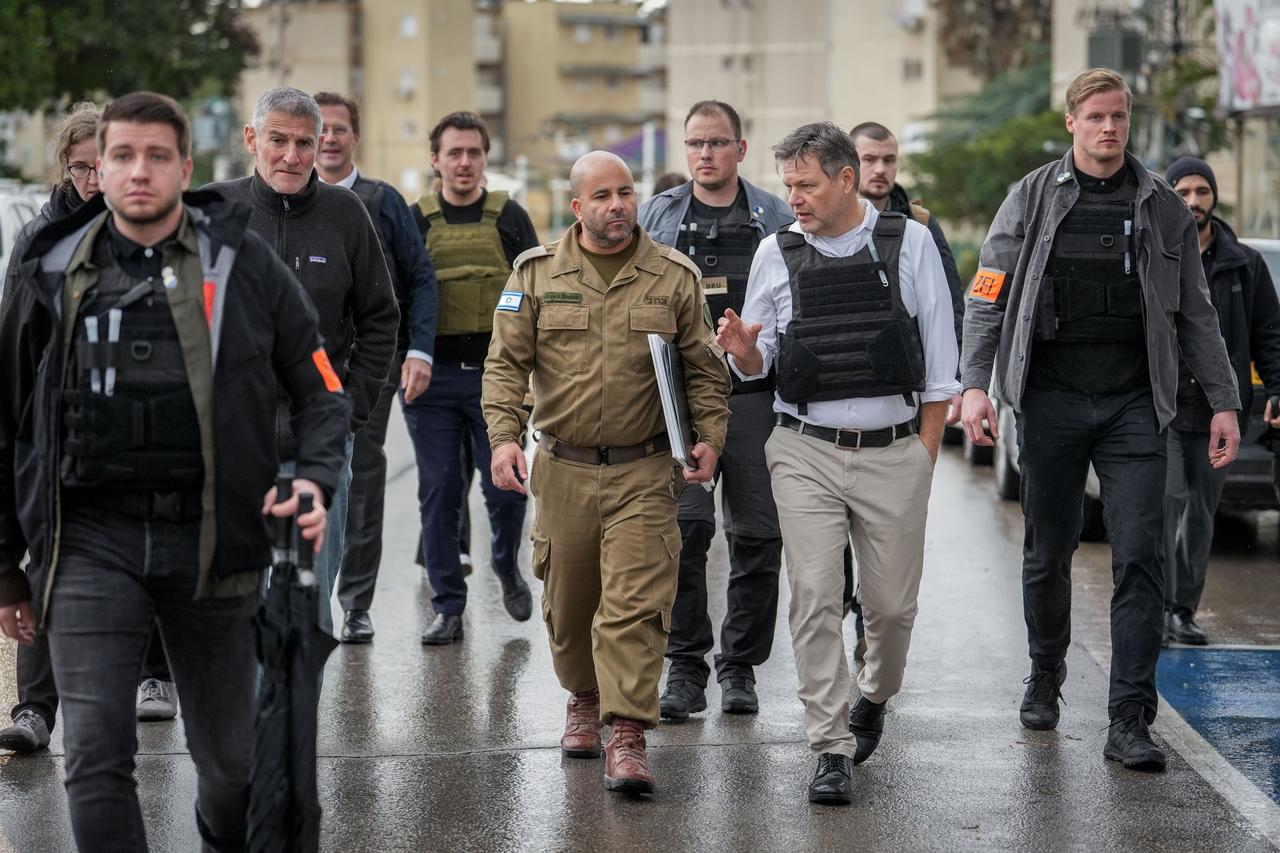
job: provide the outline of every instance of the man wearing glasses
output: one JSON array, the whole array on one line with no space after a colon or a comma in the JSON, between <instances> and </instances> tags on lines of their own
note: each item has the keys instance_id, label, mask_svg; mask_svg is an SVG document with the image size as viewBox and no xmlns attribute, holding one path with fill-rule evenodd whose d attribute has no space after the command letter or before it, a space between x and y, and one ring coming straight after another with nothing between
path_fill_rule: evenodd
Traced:
<instances>
[{"instance_id":1,"label":"man wearing glasses","mask_svg":"<svg viewBox=\"0 0 1280 853\"><path fill-rule=\"evenodd\" d=\"M715 665L724 713L757 713L754 668L767 660L773 640L782 544L763 448L773 426L772 396L773 374L750 382L734 378L728 433L717 476L723 480L721 498L730 565L727 608ZM658 242L680 249L698 265L711 315L717 319L729 308L741 313L753 256L761 240L793 221L789 207L780 199L748 183L737 174L747 149L738 114L729 104L708 99L692 106L685 121L686 157L692 180L648 199L639 210L639 223ZM706 708L705 689L710 671L705 659L714 642L706 591L706 562L715 527L714 496L699 487L683 490L678 505L678 521L682 537L678 586L666 656L671 663L660 705L662 718L678 722Z\"/></svg>"}]
</instances>

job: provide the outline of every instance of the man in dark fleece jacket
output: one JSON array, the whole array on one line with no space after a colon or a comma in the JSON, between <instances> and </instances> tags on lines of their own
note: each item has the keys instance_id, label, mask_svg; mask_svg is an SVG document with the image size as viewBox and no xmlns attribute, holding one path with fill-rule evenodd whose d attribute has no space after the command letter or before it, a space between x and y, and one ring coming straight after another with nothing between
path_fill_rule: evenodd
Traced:
<instances>
[{"instance_id":1,"label":"man in dark fleece jacket","mask_svg":"<svg viewBox=\"0 0 1280 853\"><path fill-rule=\"evenodd\" d=\"M255 173L247 178L208 185L229 201L245 203L252 209L248 227L266 240L297 277L319 313L321 331L328 357L353 403L352 431L361 429L376 404L395 352L400 313L375 229L360 199L345 189L327 186L318 180L314 166L322 124L320 108L309 94L284 86L265 92L256 104L251 123L244 128L245 147L254 156ZM329 511L329 532L316 562L321 627L333 631L330 599L341 558L351 471L352 440L348 437L343 473ZM282 462L293 459L292 437L286 417L277 418Z\"/></svg>"}]
</instances>

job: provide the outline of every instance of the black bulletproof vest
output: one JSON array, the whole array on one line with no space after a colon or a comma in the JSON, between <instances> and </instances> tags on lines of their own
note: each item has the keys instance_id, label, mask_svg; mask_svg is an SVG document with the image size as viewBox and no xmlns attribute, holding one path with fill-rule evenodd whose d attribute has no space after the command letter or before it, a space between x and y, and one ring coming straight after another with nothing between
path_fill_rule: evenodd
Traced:
<instances>
[{"instance_id":1,"label":"black bulletproof vest","mask_svg":"<svg viewBox=\"0 0 1280 853\"><path fill-rule=\"evenodd\" d=\"M925 370L923 345L916 319L909 314L901 298L898 263L906 219L901 213L881 212L869 244L850 258L828 258L809 245L802 235L783 228L777 238L789 272L793 314L785 332L780 334L777 367L778 394L784 401L799 405L802 415L808 402L902 395L914 406L914 392L924 391Z\"/></svg>"},{"instance_id":2,"label":"black bulletproof vest","mask_svg":"<svg viewBox=\"0 0 1280 853\"><path fill-rule=\"evenodd\" d=\"M1133 241L1134 187L1128 184L1112 194L1083 192L1058 228L1048 269L1052 290L1052 329L1046 328L1048 310L1041 310L1040 338L1064 343L1139 342L1144 339L1141 286L1138 278L1135 245Z\"/></svg>"},{"instance_id":3,"label":"black bulletproof vest","mask_svg":"<svg viewBox=\"0 0 1280 853\"><path fill-rule=\"evenodd\" d=\"M96 283L81 302L63 397L61 479L66 487L106 486L164 491L199 488L204 478L200 431L177 331L168 306L164 279L173 275L169 269L158 279L138 281L122 270L111 251L105 228L95 247L93 259L100 272Z\"/></svg>"},{"instance_id":4,"label":"black bulletproof vest","mask_svg":"<svg viewBox=\"0 0 1280 853\"><path fill-rule=\"evenodd\" d=\"M398 332L398 350L408 349L410 318L407 289L408 283L400 281L399 269L386 236L383 232L381 213L387 184L359 175L351 187L352 191L360 198L368 212L378 238L382 253L400 309L400 326Z\"/></svg>"},{"instance_id":5,"label":"black bulletproof vest","mask_svg":"<svg viewBox=\"0 0 1280 853\"><path fill-rule=\"evenodd\" d=\"M676 246L692 259L703 274L703 291L714 323L730 308L740 315L743 309L751 264L760 239L759 233L752 223L745 200L742 190L727 216L709 217L701 215L698 204L692 198L686 220L681 224ZM773 374L762 379L744 382L733 374L733 394L773 390Z\"/></svg>"}]
</instances>

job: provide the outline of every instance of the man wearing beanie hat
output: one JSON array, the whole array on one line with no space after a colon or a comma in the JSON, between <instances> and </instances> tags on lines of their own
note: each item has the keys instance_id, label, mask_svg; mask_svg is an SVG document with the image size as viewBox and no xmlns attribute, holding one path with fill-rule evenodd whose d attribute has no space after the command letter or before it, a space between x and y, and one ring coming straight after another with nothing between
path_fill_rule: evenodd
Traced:
<instances>
[{"instance_id":1,"label":"man wearing beanie hat","mask_svg":"<svg viewBox=\"0 0 1280 853\"><path fill-rule=\"evenodd\" d=\"M1253 395L1250 362L1255 363L1270 398L1280 392L1280 305L1267 266L1257 251L1241 244L1230 227L1213 213L1218 201L1217 182L1211 167L1200 158L1185 155L1170 165L1166 173L1167 182L1187 204L1196 222L1204 273L1241 396L1240 431L1246 433ZM1205 582L1216 509L1225 483L1226 469L1213 469L1207 460L1208 426L1212 414L1206 395L1184 361L1180 363L1177 391L1177 411L1168 431L1168 467L1165 504L1165 640L1202 646L1207 643L1206 634L1194 619ZM1280 413L1271 409L1269 402L1263 416L1271 427L1280 426Z\"/></svg>"}]
</instances>

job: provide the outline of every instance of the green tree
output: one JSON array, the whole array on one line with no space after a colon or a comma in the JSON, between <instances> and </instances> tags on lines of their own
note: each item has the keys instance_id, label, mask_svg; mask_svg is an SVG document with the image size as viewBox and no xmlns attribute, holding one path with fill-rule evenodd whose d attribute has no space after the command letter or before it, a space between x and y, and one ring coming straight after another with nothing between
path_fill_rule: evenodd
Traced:
<instances>
[{"instance_id":1,"label":"green tree","mask_svg":"<svg viewBox=\"0 0 1280 853\"><path fill-rule=\"evenodd\" d=\"M939 33L948 62L967 69L985 81L989 81L1011 68L1029 65L1029 53L1048 43L1052 18L1052 0L932 0L939 17Z\"/></svg>"},{"instance_id":2,"label":"green tree","mask_svg":"<svg viewBox=\"0 0 1280 853\"><path fill-rule=\"evenodd\" d=\"M0 83L0 109L33 109L63 100L113 96L136 90L155 90L183 101L212 82L219 93L230 94L246 61L257 54L258 46L253 34L240 21L241 0L171 0L163 5L145 0L0 0L0 54L5 72Z\"/></svg>"},{"instance_id":3,"label":"green tree","mask_svg":"<svg viewBox=\"0 0 1280 853\"><path fill-rule=\"evenodd\" d=\"M1071 142L1060 111L1046 110L1042 112L1009 119L969 138L933 146L929 151L912 156L911 163L922 197L928 199L930 210L944 220L952 219L984 227L990 223L1013 183L1034 169L1058 158Z\"/></svg>"}]
</instances>

